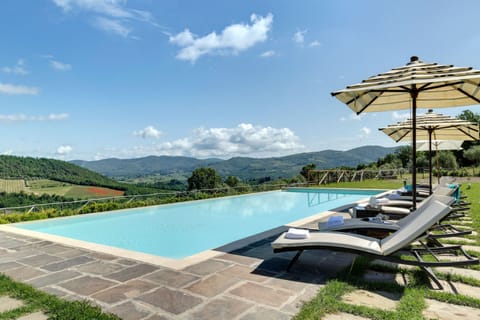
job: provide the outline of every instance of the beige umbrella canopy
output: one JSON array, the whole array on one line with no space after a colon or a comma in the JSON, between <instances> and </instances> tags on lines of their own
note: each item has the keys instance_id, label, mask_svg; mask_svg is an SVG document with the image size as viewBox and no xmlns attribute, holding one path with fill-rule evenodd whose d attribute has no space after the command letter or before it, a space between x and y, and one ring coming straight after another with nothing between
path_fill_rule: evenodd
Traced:
<instances>
[{"instance_id":1,"label":"beige umbrella canopy","mask_svg":"<svg viewBox=\"0 0 480 320\"><path fill-rule=\"evenodd\" d=\"M432 192L432 140L443 140L462 141L466 140L471 141L480 139L479 130L479 125L474 122L467 121L436 113L430 110L425 114L416 117L416 140L428 140L429 160L429 166L430 192ZM412 140L414 132L412 118L379 129L397 142L402 141Z\"/></svg>"},{"instance_id":2,"label":"beige umbrella canopy","mask_svg":"<svg viewBox=\"0 0 480 320\"><path fill-rule=\"evenodd\" d=\"M406 65L369 78L361 83L349 86L331 94L347 105L358 114L365 112L388 111L407 109L412 109L412 125L414 134L412 136L412 145L416 146L416 108L434 108L474 105L480 103L480 71L467 67L455 67L451 65L442 65L434 63L424 63L414 55ZM412 148L412 167L413 209L416 205L416 157L415 148Z\"/></svg>"},{"instance_id":3,"label":"beige umbrella canopy","mask_svg":"<svg viewBox=\"0 0 480 320\"><path fill-rule=\"evenodd\" d=\"M462 140L458 141L440 140L432 140L430 144L429 141L417 141L417 146L416 150L419 151L430 151L430 149L435 149L436 151L447 150L462 150L462 146L463 142Z\"/></svg>"}]
</instances>

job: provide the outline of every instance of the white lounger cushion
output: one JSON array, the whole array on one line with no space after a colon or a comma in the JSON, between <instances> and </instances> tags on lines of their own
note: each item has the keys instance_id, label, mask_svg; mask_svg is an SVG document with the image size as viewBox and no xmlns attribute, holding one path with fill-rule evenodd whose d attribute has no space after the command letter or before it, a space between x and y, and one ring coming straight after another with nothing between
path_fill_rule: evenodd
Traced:
<instances>
[{"instance_id":1,"label":"white lounger cushion","mask_svg":"<svg viewBox=\"0 0 480 320\"><path fill-rule=\"evenodd\" d=\"M361 235L336 232L311 232L309 238L301 240L285 238L285 233L274 241L272 244L272 248L281 248L302 246L300 248L307 250L309 246L313 248L320 245L327 248L330 247L332 248L339 247L367 252L378 255L382 255L382 253L379 240Z\"/></svg>"}]
</instances>

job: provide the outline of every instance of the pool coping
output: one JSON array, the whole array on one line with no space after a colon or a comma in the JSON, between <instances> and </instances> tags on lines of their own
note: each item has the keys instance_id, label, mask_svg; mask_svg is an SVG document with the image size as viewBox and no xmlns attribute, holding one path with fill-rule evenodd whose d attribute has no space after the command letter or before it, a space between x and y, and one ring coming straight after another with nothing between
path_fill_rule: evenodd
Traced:
<instances>
[{"instance_id":1,"label":"pool coping","mask_svg":"<svg viewBox=\"0 0 480 320\"><path fill-rule=\"evenodd\" d=\"M203 251L193 255L179 259L175 259L109 246L86 241L29 230L15 227L14 224L4 225L0 225L0 231L10 232L19 235L31 237L66 245L80 248L95 252L114 255L120 257L139 261L176 270L181 270L190 266L209 259L217 257L226 253L234 251L264 239L278 234L284 231L289 227L299 227L347 209L361 202L369 201L367 197L360 200L325 211L319 212L310 216L285 224L285 225L274 228L237 240L216 248ZM126 209L108 211L108 213L120 212ZM389 191L375 195L377 196L390 192ZM105 214L105 212L100 212L95 214ZM360 190L372 190L370 189L357 189ZM65 218L69 217L60 217L60 219ZM202 201L210 199L202 199Z\"/></svg>"}]
</instances>

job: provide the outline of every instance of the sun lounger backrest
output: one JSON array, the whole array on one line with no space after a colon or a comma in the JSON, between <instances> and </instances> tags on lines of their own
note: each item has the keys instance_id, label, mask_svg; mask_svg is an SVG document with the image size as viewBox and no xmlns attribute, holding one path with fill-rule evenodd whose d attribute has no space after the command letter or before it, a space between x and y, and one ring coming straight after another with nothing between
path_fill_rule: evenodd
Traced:
<instances>
[{"instance_id":1,"label":"sun lounger backrest","mask_svg":"<svg viewBox=\"0 0 480 320\"><path fill-rule=\"evenodd\" d=\"M384 255L389 255L405 247L410 244L418 238L437 222L443 218L447 214L451 211L451 208L435 200L427 205L421 207L411 214L414 217L407 224L389 236L381 240L381 248Z\"/></svg>"},{"instance_id":2,"label":"sun lounger backrest","mask_svg":"<svg viewBox=\"0 0 480 320\"><path fill-rule=\"evenodd\" d=\"M417 209L409 214L405 217L397 221L397 224L402 227L403 227L408 224L413 220L417 218L414 216L422 211L421 207L429 206L431 202L435 200L434 196L432 195L430 196L418 204L418 205Z\"/></svg>"},{"instance_id":3,"label":"sun lounger backrest","mask_svg":"<svg viewBox=\"0 0 480 320\"><path fill-rule=\"evenodd\" d=\"M452 188L441 186L435 190L435 194L439 195L450 196L454 193L455 189L453 188Z\"/></svg>"}]
</instances>

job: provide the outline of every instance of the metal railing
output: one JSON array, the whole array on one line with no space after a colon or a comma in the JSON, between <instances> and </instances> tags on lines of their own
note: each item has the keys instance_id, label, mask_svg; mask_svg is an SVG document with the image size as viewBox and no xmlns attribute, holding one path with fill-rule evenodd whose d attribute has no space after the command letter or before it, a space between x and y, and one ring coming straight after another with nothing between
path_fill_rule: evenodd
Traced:
<instances>
[{"instance_id":1,"label":"metal railing","mask_svg":"<svg viewBox=\"0 0 480 320\"><path fill-rule=\"evenodd\" d=\"M174 200L176 198L184 197L188 200L203 199L207 197L214 197L249 193L267 191L278 190L289 187L307 187L312 184L306 183L295 183L291 184L283 183L281 184L245 185L236 187L227 187L186 191L162 192L146 194L141 194L105 197L59 202L33 204L29 205L0 208L0 213L6 214L17 213L29 213L46 209L54 208L58 210L72 209L80 212L89 205L95 203L106 203L110 202L122 204L129 204L136 200L140 201L150 199L154 202L163 203L169 203L168 199Z\"/></svg>"}]
</instances>

